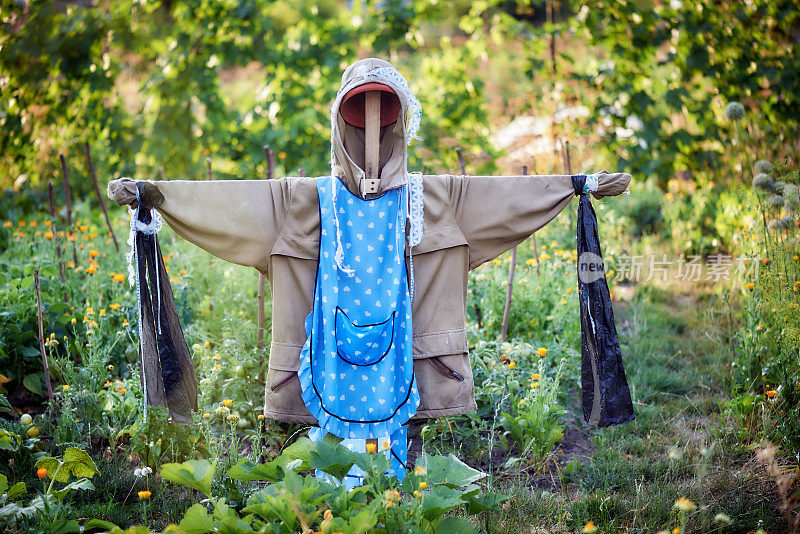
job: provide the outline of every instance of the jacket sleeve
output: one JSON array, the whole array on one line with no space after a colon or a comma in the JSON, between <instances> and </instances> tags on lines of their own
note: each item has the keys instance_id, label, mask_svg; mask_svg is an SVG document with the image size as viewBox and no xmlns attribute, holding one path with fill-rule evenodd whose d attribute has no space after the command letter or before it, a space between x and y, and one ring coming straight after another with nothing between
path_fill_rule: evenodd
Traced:
<instances>
[{"instance_id":1,"label":"jacket sleeve","mask_svg":"<svg viewBox=\"0 0 800 534\"><path fill-rule=\"evenodd\" d=\"M164 200L156 208L163 218L177 234L205 250L225 260L242 265L254 267L262 272L267 272L270 253L287 216L290 196L288 182L284 180L248 180L184 181L153 181ZM112 181L108 187L108 196L122 205L135 203L135 181L126 179Z\"/></svg>"},{"instance_id":2,"label":"jacket sleeve","mask_svg":"<svg viewBox=\"0 0 800 534\"><path fill-rule=\"evenodd\" d=\"M569 204L574 195L571 175L521 175L517 176L452 176L450 199L456 221L467 240L469 247L469 268L473 269L510 249L547 224ZM599 188L593 195L597 198L618 195L625 191L632 177L625 173L604 173L599 176Z\"/></svg>"}]
</instances>

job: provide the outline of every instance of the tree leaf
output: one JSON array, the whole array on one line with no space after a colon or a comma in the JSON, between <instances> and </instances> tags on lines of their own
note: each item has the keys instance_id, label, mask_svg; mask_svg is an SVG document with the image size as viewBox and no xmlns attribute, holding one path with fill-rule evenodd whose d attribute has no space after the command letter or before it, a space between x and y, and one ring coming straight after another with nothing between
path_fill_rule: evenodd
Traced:
<instances>
[{"instance_id":1,"label":"tree leaf","mask_svg":"<svg viewBox=\"0 0 800 534\"><path fill-rule=\"evenodd\" d=\"M70 470L76 477L80 478L84 477L91 478L100 471L90 456L84 450L72 447L66 450L63 459L66 468Z\"/></svg>"},{"instance_id":2,"label":"tree leaf","mask_svg":"<svg viewBox=\"0 0 800 534\"><path fill-rule=\"evenodd\" d=\"M435 534L477 534L477 531L469 522L462 518L454 517L447 517L440 522L436 527Z\"/></svg>"},{"instance_id":3,"label":"tree leaf","mask_svg":"<svg viewBox=\"0 0 800 534\"><path fill-rule=\"evenodd\" d=\"M207 512L206 508L200 504L195 504L188 509L178 526L181 532L188 534L203 534L213 529L213 522L212 518Z\"/></svg>"},{"instance_id":4,"label":"tree leaf","mask_svg":"<svg viewBox=\"0 0 800 534\"><path fill-rule=\"evenodd\" d=\"M86 491L95 489L94 485L86 478L79 478L81 479L72 482L63 488L52 493L60 500L63 500L71 491L76 490L86 490Z\"/></svg>"},{"instance_id":5,"label":"tree leaf","mask_svg":"<svg viewBox=\"0 0 800 534\"><path fill-rule=\"evenodd\" d=\"M170 463L162 465L161 475L164 479L191 487L200 491L210 498L212 498L211 491L211 485L215 470L216 463L213 464L206 460L190 460L182 463Z\"/></svg>"},{"instance_id":6,"label":"tree leaf","mask_svg":"<svg viewBox=\"0 0 800 534\"><path fill-rule=\"evenodd\" d=\"M30 391L35 394L41 396L43 395L42 382L40 373L32 373L25 376L23 380L23 386Z\"/></svg>"},{"instance_id":7,"label":"tree leaf","mask_svg":"<svg viewBox=\"0 0 800 534\"><path fill-rule=\"evenodd\" d=\"M423 517L429 521L433 521L437 518L463 502L459 491L445 486L437 486L430 490L425 492L423 496L422 507Z\"/></svg>"},{"instance_id":8,"label":"tree leaf","mask_svg":"<svg viewBox=\"0 0 800 534\"><path fill-rule=\"evenodd\" d=\"M451 454L448 456L431 456L425 455L420 457L417 461L417 465L426 469L428 473L419 480L424 480L430 485L444 484L453 487L462 487L475 482L485 477L486 474L472 468L467 465Z\"/></svg>"}]
</instances>

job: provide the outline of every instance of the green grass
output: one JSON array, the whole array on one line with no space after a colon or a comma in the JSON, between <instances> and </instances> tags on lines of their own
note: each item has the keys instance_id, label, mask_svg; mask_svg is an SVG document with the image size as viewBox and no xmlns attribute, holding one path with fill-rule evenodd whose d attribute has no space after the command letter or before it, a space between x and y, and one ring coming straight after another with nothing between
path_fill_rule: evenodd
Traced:
<instances>
[{"instance_id":1,"label":"green grass","mask_svg":"<svg viewBox=\"0 0 800 534\"><path fill-rule=\"evenodd\" d=\"M730 363L733 359L731 338L739 322L722 299L695 287L682 292L640 285L630 303L617 303L617 322L625 352L626 369L636 405L637 419L632 423L594 432L595 451L576 473L543 491L535 481L519 480L502 489L516 496L510 507L488 518L489 532L578 530L591 520L604 532L653 532L676 527L679 523L673 505L678 497L689 497L698 507L689 516L687 530L701 532L716 530L715 515L724 512L734 521L727 532L745 532L763 527L769 532L783 532L788 527L778 511L776 488L752 459L752 453L742 449L728 431L732 422L722 420L722 403L728 398Z\"/></svg>"}]
</instances>

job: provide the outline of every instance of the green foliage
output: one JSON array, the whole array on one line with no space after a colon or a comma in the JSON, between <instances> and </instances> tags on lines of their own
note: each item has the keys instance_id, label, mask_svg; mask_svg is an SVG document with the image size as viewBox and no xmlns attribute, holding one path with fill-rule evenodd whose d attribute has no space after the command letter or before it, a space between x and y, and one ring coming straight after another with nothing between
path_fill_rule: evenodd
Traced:
<instances>
[{"instance_id":1,"label":"green foliage","mask_svg":"<svg viewBox=\"0 0 800 534\"><path fill-rule=\"evenodd\" d=\"M53 457L44 457L39 459L34 466L38 469L43 468L47 469L47 477L55 481L66 483L72 475L78 478L91 478L99 472L94 462L86 452L80 449L69 447L65 452L61 459ZM84 485L78 489L93 489L93 487L89 488Z\"/></svg>"},{"instance_id":2,"label":"green foliage","mask_svg":"<svg viewBox=\"0 0 800 534\"><path fill-rule=\"evenodd\" d=\"M250 493L244 508L239 512L229 506L225 498L215 499L212 494L213 464L207 461L193 461L163 466L161 473L165 479L197 489L208 496L214 506L211 513L202 505L196 504L187 511L178 526L181 531L200 533L232 529L238 532L262 531L292 533L299 529L361 533L369 532L380 523L391 532L444 532L449 526L470 529L463 519L442 516L465 504L469 515L495 510L507 498L498 494L476 495L480 489L475 483L486 476L464 464L454 456L421 456L414 472L409 472L400 484L384 475L389 463L385 454L353 453L335 440L328 439L314 443L305 437L288 448L274 461L262 466L241 462L228 471L228 476L242 481L269 480L274 483ZM340 480L352 465L357 465L367 474L364 484L349 492L341 482L333 485L313 475L300 476L295 470L311 467Z\"/></svg>"},{"instance_id":3,"label":"green foliage","mask_svg":"<svg viewBox=\"0 0 800 534\"><path fill-rule=\"evenodd\" d=\"M593 59L575 77L598 89L593 105L596 124L604 128L603 142L617 157L617 165L637 175L655 175L664 183L677 172L688 170L694 173L718 172L725 168L727 147L738 141L727 132L722 109L732 100L744 102L746 111L759 118L748 134L758 140L774 139L775 143L762 148L762 156L776 156L788 148L782 140L796 138L800 122L791 110L797 107L800 84L800 65L787 32L798 23L796 7L790 0L776 2L761 0L745 5L735 1L713 2L633 3L608 2L576 7L577 16L569 20L569 27L609 53L608 60ZM712 178L723 180L724 174Z\"/></svg>"}]
</instances>

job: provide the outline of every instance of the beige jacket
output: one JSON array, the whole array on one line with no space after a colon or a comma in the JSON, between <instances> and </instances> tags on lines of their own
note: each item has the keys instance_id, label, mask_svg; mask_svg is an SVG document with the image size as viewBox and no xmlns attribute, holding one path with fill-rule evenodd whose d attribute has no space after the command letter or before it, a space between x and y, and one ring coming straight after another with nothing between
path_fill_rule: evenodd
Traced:
<instances>
[{"instance_id":1,"label":"beige jacket","mask_svg":"<svg viewBox=\"0 0 800 534\"><path fill-rule=\"evenodd\" d=\"M412 305L414 369L421 400L415 419L439 417L469 412L476 408L468 352L466 326L466 304L468 271L514 247L561 213L575 195L570 175L486 177L482 176L426 175L424 179L424 234L421 242L412 249L416 294ZM233 263L254 267L265 275L272 288L272 340L265 388L264 415L275 420L316 423L304 405L296 372L300 366L299 354L305 341L304 319L311 311L317 266L320 230L317 190L314 178L291 177L268 181L153 181L164 197L158 211L177 234L215 255ZM342 122L334 109L334 172L355 196L364 173L363 131ZM399 120L381 130L381 188L377 194L406 183L406 120ZM601 174L596 197L619 195L628 187L630 174ZM123 205L135 200L133 181L123 179L109 183L109 195ZM373 59L358 62L345 71L344 82L370 68L389 64ZM408 102L401 97L404 118Z\"/></svg>"}]
</instances>

